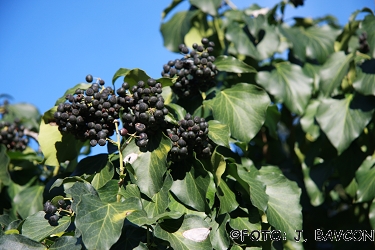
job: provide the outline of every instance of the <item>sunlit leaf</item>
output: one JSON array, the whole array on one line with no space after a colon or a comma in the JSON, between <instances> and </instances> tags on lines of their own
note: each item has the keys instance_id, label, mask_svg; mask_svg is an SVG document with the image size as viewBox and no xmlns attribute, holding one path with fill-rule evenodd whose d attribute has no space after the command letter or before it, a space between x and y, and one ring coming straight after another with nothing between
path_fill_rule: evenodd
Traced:
<instances>
[{"instance_id":1,"label":"sunlit leaf","mask_svg":"<svg viewBox=\"0 0 375 250\"><path fill-rule=\"evenodd\" d=\"M197 7L204 12L212 16L216 16L218 7L221 5L222 1L220 0L208 0L204 1L196 0L189 0L190 4L191 4Z\"/></svg>"},{"instance_id":2,"label":"sunlit leaf","mask_svg":"<svg viewBox=\"0 0 375 250\"><path fill-rule=\"evenodd\" d=\"M46 249L45 245L42 244L36 241L30 239L22 235L16 234L12 234L8 235L2 235L0 238L0 249L13 249L34 250L44 250Z\"/></svg>"},{"instance_id":3,"label":"sunlit leaf","mask_svg":"<svg viewBox=\"0 0 375 250\"><path fill-rule=\"evenodd\" d=\"M236 23L232 23L228 26L227 30L226 35L225 33L227 39L233 43L235 48L239 54L244 55L257 59L260 57L259 52L251 41L249 37L240 26Z\"/></svg>"},{"instance_id":4,"label":"sunlit leaf","mask_svg":"<svg viewBox=\"0 0 375 250\"><path fill-rule=\"evenodd\" d=\"M353 88L354 86L355 90L364 95L371 95L375 96L375 83L374 85L375 79L375 59L370 60L366 61L358 68L357 73L357 77L353 83Z\"/></svg>"},{"instance_id":5,"label":"sunlit leaf","mask_svg":"<svg viewBox=\"0 0 375 250\"><path fill-rule=\"evenodd\" d=\"M358 184L357 195L357 202L365 202L373 200L375 197L375 184L374 180L375 176L375 169L374 167L375 163L375 159L369 156L366 159L361 165L356 172L355 175L356 180Z\"/></svg>"},{"instance_id":6,"label":"sunlit leaf","mask_svg":"<svg viewBox=\"0 0 375 250\"><path fill-rule=\"evenodd\" d=\"M241 61L236 58L231 56L222 55L218 57L217 57L214 63L216 66L218 70L222 71L238 73L256 73L257 71L251 66Z\"/></svg>"}]
</instances>

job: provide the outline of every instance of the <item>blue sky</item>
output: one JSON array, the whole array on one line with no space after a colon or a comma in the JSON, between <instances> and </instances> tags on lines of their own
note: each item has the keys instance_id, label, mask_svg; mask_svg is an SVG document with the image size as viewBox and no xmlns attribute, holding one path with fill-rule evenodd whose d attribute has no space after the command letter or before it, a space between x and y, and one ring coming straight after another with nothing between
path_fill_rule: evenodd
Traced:
<instances>
[{"instance_id":1,"label":"blue sky","mask_svg":"<svg viewBox=\"0 0 375 250\"><path fill-rule=\"evenodd\" d=\"M179 58L177 54L169 52L163 45L162 37L159 31L163 9L169 5L172 0L148 0L128 1L122 0L100 1L96 0L62 1L32 0L28 1L12 0L0 0L0 94L4 93L9 94L14 98L10 103L27 102L33 104L43 113L52 107L57 99L68 89L83 81L88 73L106 80L106 85L110 86L112 77L118 68L140 68L146 71L151 77L159 78L162 67L168 60ZM375 8L374 0L306 0L305 5L296 9L290 6L286 10L286 17L301 16L319 17L327 14L331 14L337 17L340 24L344 25L353 11L364 7ZM280 1L272 0L255 1L243 0L231 0L239 8L244 8L256 2L263 7L271 7ZM177 10L186 10L189 2L185 1Z\"/></svg>"}]
</instances>

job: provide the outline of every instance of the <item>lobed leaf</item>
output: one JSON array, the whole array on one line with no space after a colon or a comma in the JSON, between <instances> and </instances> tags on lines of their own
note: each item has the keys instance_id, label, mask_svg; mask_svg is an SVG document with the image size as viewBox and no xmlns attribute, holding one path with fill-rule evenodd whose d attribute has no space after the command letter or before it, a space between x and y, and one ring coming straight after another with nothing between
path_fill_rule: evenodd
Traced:
<instances>
[{"instance_id":1,"label":"lobed leaf","mask_svg":"<svg viewBox=\"0 0 375 250\"><path fill-rule=\"evenodd\" d=\"M238 73L257 73L256 69L249 65L241 61L236 58L231 56L221 55L216 58L214 63L219 71L231 72Z\"/></svg>"}]
</instances>

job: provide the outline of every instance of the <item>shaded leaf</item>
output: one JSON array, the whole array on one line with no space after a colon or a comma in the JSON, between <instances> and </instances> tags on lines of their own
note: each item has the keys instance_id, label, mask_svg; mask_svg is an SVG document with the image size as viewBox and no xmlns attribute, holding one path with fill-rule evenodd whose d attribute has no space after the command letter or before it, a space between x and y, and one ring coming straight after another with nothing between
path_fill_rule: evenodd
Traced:
<instances>
[{"instance_id":1,"label":"shaded leaf","mask_svg":"<svg viewBox=\"0 0 375 250\"><path fill-rule=\"evenodd\" d=\"M170 103L166 105L169 111L173 116L176 120L176 121L180 121L180 120L184 119L184 118L186 114L186 110L180 106L176 104L172 103Z\"/></svg>"},{"instance_id":2,"label":"shaded leaf","mask_svg":"<svg viewBox=\"0 0 375 250\"><path fill-rule=\"evenodd\" d=\"M62 216L58 221L58 225L54 226L51 226L46 218L46 214L44 211L40 211L28 217L27 217L22 227L22 234L27 237L31 239L36 241L40 241L53 234L57 234L65 231L69 226L72 219L68 216Z\"/></svg>"},{"instance_id":3,"label":"shaded leaf","mask_svg":"<svg viewBox=\"0 0 375 250\"><path fill-rule=\"evenodd\" d=\"M206 13L212 16L216 16L217 14L217 10L221 4L223 2L220 0L208 0L204 1L196 0L189 0L190 4L195 6L205 13Z\"/></svg>"},{"instance_id":4,"label":"shaded leaf","mask_svg":"<svg viewBox=\"0 0 375 250\"><path fill-rule=\"evenodd\" d=\"M32 129L37 130L39 126L40 118L41 116L38 110L34 105L27 103L18 103L11 105L7 105L7 115L3 117L3 120L9 120L14 121L14 119L19 119L22 125L29 129Z\"/></svg>"},{"instance_id":5,"label":"shaded leaf","mask_svg":"<svg viewBox=\"0 0 375 250\"><path fill-rule=\"evenodd\" d=\"M218 145L220 145L228 148L230 147L229 144L230 133L229 128L226 124L223 124L218 121L214 120L210 120L209 122L208 120L209 127L209 131L208 136L212 141Z\"/></svg>"},{"instance_id":6,"label":"shaded leaf","mask_svg":"<svg viewBox=\"0 0 375 250\"><path fill-rule=\"evenodd\" d=\"M227 28L226 34L225 35L227 40L228 40L233 43L235 48L239 54L244 55L257 59L260 57L259 52L251 41L249 37L240 26L238 23L237 23L232 22Z\"/></svg>"},{"instance_id":7,"label":"shaded leaf","mask_svg":"<svg viewBox=\"0 0 375 250\"><path fill-rule=\"evenodd\" d=\"M257 82L265 88L270 94L274 95L278 102L285 104L291 112L298 114L303 114L306 106L311 96L312 86L311 87L312 79L306 76L303 72L301 67L297 65L292 64L288 62L282 62L275 65L276 68L270 72L264 71L257 73Z\"/></svg>"},{"instance_id":8,"label":"shaded leaf","mask_svg":"<svg viewBox=\"0 0 375 250\"><path fill-rule=\"evenodd\" d=\"M0 238L0 249L12 249L33 250L45 250L46 248L44 245L36 241L30 239L22 235L16 234L11 234L9 235L2 235Z\"/></svg>"},{"instance_id":9,"label":"shaded leaf","mask_svg":"<svg viewBox=\"0 0 375 250\"><path fill-rule=\"evenodd\" d=\"M278 139L277 126L278 123L281 115L277 107L277 105L269 105L267 109L266 119L264 125L265 126L267 127L270 134L273 138Z\"/></svg>"},{"instance_id":10,"label":"shaded leaf","mask_svg":"<svg viewBox=\"0 0 375 250\"><path fill-rule=\"evenodd\" d=\"M79 241L76 237L72 236L63 236L59 238L55 241L55 243L48 249L51 250L78 250L82 249L82 245L77 242Z\"/></svg>"},{"instance_id":11,"label":"shaded leaf","mask_svg":"<svg viewBox=\"0 0 375 250\"><path fill-rule=\"evenodd\" d=\"M166 16L167 15L168 15L170 11L174 9L177 5L184 1L185 0L173 0L171 4L168 7L163 10L162 14L162 18L163 20Z\"/></svg>"},{"instance_id":12,"label":"shaded leaf","mask_svg":"<svg viewBox=\"0 0 375 250\"><path fill-rule=\"evenodd\" d=\"M294 240L293 237L294 237L296 228L302 228L302 209L299 201L301 193L300 189L295 182L288 180L282 173L278 167L267 166L261 168L259 171L259 178L266 186L266 192L269 197L268 206L266 213L268 222L277 229L280 230L286 234L286 238L290 240Z\"/></svg>"},{"instance_id":13,"label":"shaded leaf","mask_svg":"<svg viewBox=\"0 0 375 250\"><path fill-rule=\"evenodd\" d=\"M226 168L226 163L224 158L223 155L222 155L215 150L212 155L211 158L212 171L214 175L214 179L217 186L221 185L220 184L221 178Z\"/></svg>"},{"instance_id":14,"label":"shaded leaf","mask_svg":"<svg viewBox=\"0 0 375 250\"><path fill-rule=\"evenodd\" d=\"M375 200L373 200L370 206L369 211L369 221L372 228L373 229L375 229Z\"/></svg>"},{"instance_id":15,"label":"shaded leaf","mask_svg":"<svg viewBox=\"0 0 375 250\"><path fill-rule=\"evenodd\" d=\"M8 186L11 182L10 175L8 171L8 167L10 160L7 154L5 145L1 144L0 145L0 187L4 186L2 185Z\"/></svg>"},{"instance_id":16,"label":"shaded leaf","mask_svg":"<svg viewBox=\"0 0 375 250\"><path fill-rule=\"evenodd\" d=\"M227 224L231 219L228 213L224 215L220 216L214 221L210 224L212 228L211 230L210 237L211 242L213 250L214 249L228 249L230 244L230 238L227 232Z\"/></svg>"},{"instance_id":17,"label":"shaded leaf","mask_svg":"<svg viewBox=\"0 0 375 250\"><path fill-rule=\"evenodd\" d=\"M136 68L131 70L124 76L124 82L127 82L129 85L131 90L131 87L137 85L138 82L140 81L144 81L146 84L147 86L147 80L151 77L146 74L148 73L140 69Z\"/></svg>"},{"instance_id":18,"label":"shaded leaf","mask_svg":"<svg viewBox=\"0 0 375 250\"><path fill-rule=\"evenodd\" d=\"M370 14L365 17L361 24L361 28L365 30L367 34L367 41L369 45L370 49L370 54L372 58L375 58L375 45L374 47L375 41L375 32L373 27L375 26L375 16L372 14Z\"/></svg>"},{"instance_id":19,"label":"shaded leaf","mask_svg":"<svg viewBox=\"0 0 375 250\"><path fill-rule=\"evenodd\" d=\"M307 138L312 141L316 140L319 137L320 133L320 128L316 121L315 120L315 115L320 104L319 100L311 99L307 107L306 108L305 113L302 118L301 116L300 123L303 130L306 134Z\"/></svg>"},{"instance_id":20,"label":"shaded leaf","mask_svg":"<svg viewBox=\"0 0 375 250\"><path fill-rule=\"evenodd\" d=\"M220 55L220 56L216 58L214 63L219 71L233 72L236 73L257 73L256 69L232 56Z\"/></svg>"},{"instance_id":21,"label":"shaded leaf","mask_svg":"<svg viewBox=\"0 0 375 250\"><path fill-rule=\"evenodd\" d=\"M365 202L373 200L375 197L375 181L374 183L375 175L375 169L374 167L375 163L375 159L374 159L370 156L368 156L358 169L355 174L355 178L358 184L357 195L357 202Z\"/></svg>"},{"instance_id":22,"label":"shaded leaf","mask_svg":"<svg viewBox=\"0 0 375 250\"><path fill-rule=\"evenodd\" d=\"M193 11L184 11L176 13L169 21L162 24L160 30L163 36L164 40L164 46L171 51L178 52L178 45L184 43L184 37L189 31L191 27L191 19L200 12L197 10Z\"/></svg>"},{"instance_id":23,"label":"shaded leaf","mask_svg":"<svg viewBox=\"0 0 375 250\"><path fill-rule=\"evenodd\" d=\"M244 142L249 142L256 134L264 123L265 122L266 112L268 106L271 101L265 91L253 85L245 83L239 83L231 88L220 91L214 99L203 102L204 106L207 106L212 109L214 119L224 124L228 124L230 129L231 135L237 139Z\"/></svg>"},{"instance_id":24,"label":"shaded leaf","mask_svg":"<svg viewBox=\"0 0 375 250\"><path fill-rule=\"evenodd\" d=\"M350 62L353 60L353 54L345 55L344 51L340 51L335 53L330 56L321 69L320 74L320 89L324 96L331 96L333 92L341 83L348 70Z\"/></svg>"},{"instance_id":25,"label":"shaded leaf","mask_svg":"<svg viewBox=\"0 0 375 250\"><path fill-rule=\"evenodd\" d=\"M325 133L334 147L336 148L340 155L352 142L355 139L362 133L362 131L371 120L374 110L374 100L368 97L358 95L354 96L349 94L346 98L340 100L334 99L323 99L320 104L317 111L316 118L321 128Z\"/></svg>"},{"instance_id":26,"label":"shaded leaf","mask_svg":"<svg viewBox=\"0 0 375 250\"><path fill-rule=\"evenodd\" d=\"M89 88L92 84L90 83L80 83L69 89L56 101L55 106L57 106L61 103L64 103L66 101L65 96L69 94L74 94L77 88L78 89L85 90Z\"/></svg>"},{"instance_id":27,"label":"shaded leaf","mask_svg":"<svg viewBox=\"0 0 375 250\"><path fill-rule=\"evenodd\" d=\"M124 203L103 203L97 196L89 195L83 195L80 202L77 205L77 211L75 223L76 227L82 232L82 239L85 245L89 249L108 249L119 239L125 218L129 214L136 210L141 210L141 205L138 199L130 198Z\"/></svg>"},{"instance_id":28,"label":"shaded leaf","mask_svg":"<svg viewBox=\"0 0 375 250\"><path fill-rule=\"evenodd\" d=\"M219 214L229 213L233 211L237 208L239 204L237 203L235 195L231 189L228 186L222 178L218 187L217 196L220 202L220 207L218 215Z\"/></svg>"},{"instance_id":29,"label":"shaded leaf","mask_svg":"<svg viewBox=\"0 0 375 250\"><path fill-rule=\"evenodd\" d=\"M104 168L101 169L99 173L96 173L91 183L95 189L98 189L102 187L112 179L114 175L114 165L111 163L113 162L108 161L104 167Z\"/></svg>"},{"instance_id":30,"label":"shaded leaf","mask_svg":"<svg viewBox=\"0 0 375 250\"><path fill-rule=\"evenodd\" d=\"M112 79L112 83L114 86L116 81L119 77L123 76L125 77L128 73L129 73L130 69L125 68L121 68L117 70Z\"/></svg>"},{"instance_id":31,"label":"shaded leaf","mask_svg":"<svg viewBox=\"0 0 375 250\"><path fill-rule=\"evenodd\" d=\"M375 97L375 83L374 85L375 79L375 59L373 59L364 62L357 71L357 77L353 83L353 88L354 86L355 90L364 95L374 95Z\"/></svg>"},{"instance_id":32,"label":"shaded leaf","mask_svg":"<svg viewBox=\"0 0 375 250\"><path fill-rule=\"evenodd\" d=\"M35 185L24 189L15 196L13 200L17 207L17 211L22 218L25 218L43 209L43 196L44 186L39 186Z\"/></svg>"}]
</instances>

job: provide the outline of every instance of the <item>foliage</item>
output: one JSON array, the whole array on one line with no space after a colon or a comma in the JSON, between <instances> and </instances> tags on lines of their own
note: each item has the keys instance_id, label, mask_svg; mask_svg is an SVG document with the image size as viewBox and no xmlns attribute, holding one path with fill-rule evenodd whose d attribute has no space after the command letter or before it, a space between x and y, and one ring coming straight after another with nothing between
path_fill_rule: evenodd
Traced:
<instances>
[{"instance_id":1,"label":"foliage","mask_svg":"<svg viewBox=\"0 0 375 250\"><path fill-rule=\"evenodd\" d=\"M0 144L0 188L1 192L0 219L0 249L248 249L252 248L277 249L315 249L323 246L314 240L314 230L375 229L375 192L374 188L375 130L374 114L375 104L375 47L374 14L370 9L356 10L343 28L330 15L318 19L296 18L291 24L283 20L284 12L293 6L303 5L303 1L280 2L270 10L254 5L240 11L228 0L189 1L192 8L175 14L160 25L165 47L175 52L181 51L183 55L175 55L187 68L194 64L185 50L207 38L214 49L203 48L210 53L210 89L195 88L187 98L175 92L176 84L184 82L175 63L163 68L168 74L161 78L153 76L163 88L157 92L163 117L156 130L143 139L134 122L122 120L123 130L115 120L116 140L107 138L108 154L90 155L90 142L77 140L72 134L58 131L67 124L56 124L56 110L64 110L61 104L75 93L86 93L91 84L81 83L66 91L51 109L42 115L31 104L11 104L4 102L0 109L3 121L23 123L26 136L39 142L40 150L27 147L19 151ZM152 78L140 69L121 68L114 74L112 85L128 83L119 93L125 98L143 92L143 82ZM124 104L119 111L118 117L124 114L133 115L141 108ZM186 84L199 84L200 79L193 70L186 74ZM175 0L163 12L163 19L182 1ZM181 141L184 132L199 132L193 140ZM199 67L207 68L203 52L193 52L199 54ZM340 240L324 243L344 249ZM0 136L7 136L9 125L3 125ZM296 244L297 230L304 230L301 239ZM361 242L361 247L369 249L373 243ZM271 230L271 237L261 234L260 230ZM146 106L152 116L156 108ZM180 152L180 157L172 157L173 151ZM363 19L356 18L361 11L365 14ZM256 233L248 237L243 230ZM140 102L149 103L143 95ZM352 245L346 242L345 248L350 249Z\"/></svg>"}]
</instances>

